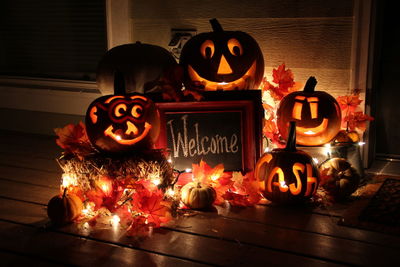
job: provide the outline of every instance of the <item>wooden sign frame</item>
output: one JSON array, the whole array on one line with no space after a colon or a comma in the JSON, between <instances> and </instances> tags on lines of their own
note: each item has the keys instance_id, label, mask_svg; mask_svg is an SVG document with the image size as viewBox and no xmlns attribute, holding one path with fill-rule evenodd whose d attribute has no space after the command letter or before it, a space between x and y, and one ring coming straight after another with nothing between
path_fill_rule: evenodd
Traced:
<instances>
[{"instance_id":1,"label":"wooden sign frame","mask_svg":"<svg viewBox=\"0 0 400 267\"><path fill-rule=\"evenodd\" d=\"M171 151L168 147L167 137L168 133L167 119L168 115L181 114L201 114L205 115L210 114L210 122L208 127L218 127L219 124L225 122L213 121L213 114L218 113L225 113L240 114L240 126L237 125L236 128L240 127L241 135L241 165L233 169L226 169L226 171L242 171L246 172L254 170L256 162L259 158L261 154L262 142L262 127L263 111L261 99L261 90L247 90L245 91L227 91L205 92L203 101L177 102L159 102L155 101L160 113L161 122L160 133L158 140L156 144L156 148L166 148ZM209 165L214 166L222 162L210 162L206 161ZM200 162L191 162L197 164ZM188 169L192 166L186 166Z\"/></svg>"}]
</instances>

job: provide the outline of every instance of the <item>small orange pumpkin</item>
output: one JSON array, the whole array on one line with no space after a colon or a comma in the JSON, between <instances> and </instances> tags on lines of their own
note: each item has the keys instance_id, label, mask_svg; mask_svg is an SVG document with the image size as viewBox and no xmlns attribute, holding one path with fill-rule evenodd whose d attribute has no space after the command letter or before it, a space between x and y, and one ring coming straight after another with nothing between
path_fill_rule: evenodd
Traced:
<instances>
[{"instance_id":1,"label":"small orange pumpkin","mask_svg":"<svg viewBox=\"0 0 400 267\"><path fill-rule=\"evenodd\" d=\"M55 196L50 200L48 204L47 211L48 216L55 225L63 225L69 223L78 218L81 213L83 208L83 204L80 198L73 193L67 194L67 187L63 194Z\"/></svg>"},{"instance_id":2,"label":"small orange pumpkin","mask_svg":"<svg viewBox=\"0 0 400 267\"><path fill-rule=\"evenodd\" d=\"M211 187L207 186L203 186L199 183L194 182L190 182L183 186L181 190L181 199L183 203L187 206L192 209L203 209L211 207L212 203L216 200L216 194L215 190Z\"/></svg>"}]
</instances>

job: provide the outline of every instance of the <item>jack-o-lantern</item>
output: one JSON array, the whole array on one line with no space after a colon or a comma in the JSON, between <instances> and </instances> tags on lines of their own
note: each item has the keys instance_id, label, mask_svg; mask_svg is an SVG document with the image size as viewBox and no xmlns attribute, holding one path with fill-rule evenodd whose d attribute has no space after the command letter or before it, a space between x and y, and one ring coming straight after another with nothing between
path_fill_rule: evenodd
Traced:
<instances>
[{"instance_id":1,"label":"jack-o-lantern","mask_svg":"<svg viewBox=\"0 0 400 267\"><path fill-rule=\"evenodd\" d=\"M149 149L158 136L160 124L159 114L154 104L150 99L140 93L124 94L124 83L121 73L116 73L115 94L103 96L93 101L88 108L86 115L85 121L88 138L97 149L104 152L123 152L135 150Z\"/></svg>"},{"instance_id":2,"label":"jack-o-lantern","mask_svg":"<svg viewBox=\"0 0 400 267\"><path fill-rule=\"evenodd\" d=\"M319 184L319 173L311 156L304 152L296 149L296 122L290 122L289 137L285 148L281 149L275 149L268 153L265 153L257 162L255 170L255 177L259 180L261 191L264 197L271 201L284 204L289 203L300 202L305 200L311 198L316 191Z\"/></svg>"},{"instance_id":3,"label":"jack-o-lantern","mask_svg":"<svg viewBox=\"0 0 400 267\"><path fill-rule=\"evenodd\" d=\"M277 124L280 132L283 138L287 138L288 134L287 130L290 121L296 121L297 125L296 134L297 132L297 144L308 146L316 146L324 144L332 140L337 135L340 130L341 124L341 112L340 107L336 100L328 93L321 91L314 91L317 82L314 77L309 77L303 91L292 92L283 98L280 103L277 112Z\"/></svg>"},{"instance_id":4,"label":"jack-o-lantern","mask_svg":"<svg viewBox=\"0 0 400 267\"><path fill-rule=\"evenodd\" d=\"M141 93L165 91L168 86L180 91L182 86L182 72L178 64L172 55L165 49L159 46L137 42L136 43L117 46L107 51L100 61L98 65L96 78L98 87L103 94L113 94L112 87L114 83L115 73L121 72L124 76L127 93L137 92Z\"/></svg>"},{"instance_id":5,"label":"jack-o-lantern","mask_svg":"<svg viewBox=\"0 0 400 267\"><path fill-rule=\"evenodd\" d=\"M257 43L249 34L239 31L224 31L219 23L215 18L210 21L214 32L202 33L193 37L184 45L180 58L180 63L184 70L184 83L186 88L191 88L194 86L204 87L204 90L210 91L219 90L230 90L257 89L262 80L264 72L264 61L262 53Z\"/></svg>"}]
</instances>

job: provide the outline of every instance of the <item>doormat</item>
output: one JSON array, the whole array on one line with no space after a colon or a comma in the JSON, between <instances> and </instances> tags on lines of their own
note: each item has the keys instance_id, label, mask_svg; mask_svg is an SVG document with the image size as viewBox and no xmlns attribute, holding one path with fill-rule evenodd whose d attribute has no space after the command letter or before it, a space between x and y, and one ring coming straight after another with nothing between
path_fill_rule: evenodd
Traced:
<instances>
[{"instance_id":1,"label":"doormat","mask_svg":"<svg viewBox=\"0 0 400 267\"><path fill-rule=\"evenodd\" d=\"M357 201L348 209L343 217L339 222L340 225L349 226L374 231L392 234L400 235L400 180L397 179L387 178L373 196L371 199L364 199Z\"/></svg>"}]
</instances>

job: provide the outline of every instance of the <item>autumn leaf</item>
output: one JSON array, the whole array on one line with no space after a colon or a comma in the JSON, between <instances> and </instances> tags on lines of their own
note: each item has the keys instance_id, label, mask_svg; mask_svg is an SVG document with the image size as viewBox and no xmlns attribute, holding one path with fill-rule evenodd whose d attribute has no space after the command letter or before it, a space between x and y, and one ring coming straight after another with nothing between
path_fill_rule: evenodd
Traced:
<instances>
[{"instance_id":1,"label":"autumn leaf","mask_svg":"<svg viewBox=\"0 0 400 267\"><path fill-rule=\"evenodd\" d=\"M355 131L356 129L363 132L366 130L366 125L367 121L371 121L375 119L374 118L365 114L362 112L356 112L350 114L344 118L344 121L348 123L349 124L347 124L350 131Z\"/></svg>"},{"instance_id":2,"label":"autumn leaf","mask_svg":"<svg viewBox=\"0 0 400 267\"><path fill-rule=\"evenodd\" d=\"M286 69L285 65L284 63L277 67L277 69L273 69L273 82L279 85L279 89L282 91L288 91L288 89L294 86L294 76L291 70L290 69Z\"/></svg>"},{"instance_id":3,"label":"autumn leaf","mask_svg":"<svg viewBox=\"0 0 400 267\"><path fill-rule=\"evenodd\" d=\"M192 164L192 172L194 180L194 181L199 182L204 185L210 185L213 180L215 181L216 180L220 178L224 172L224 166L223 164L219 164L213 168L206 163L205 161L201 160L199 164Z\"/></svg>"},{"instance_id":4,"label":"autumn leaf","mask_svg":"<svg viewBox=\"0 0 400 267\"><path fill-rule=\"evenodd\" d=\"M163 201L163 195L160 190L160 192L153 192L151 196L145 196L141 198L139 210L145 214L147 219L147 223L154 225L154 227L159 227L163 224L171 220L170 208L169 205L166 201Z\"/></svg>"},{"instance_id":5,"label":"autumn leaf","mask_svg":"<svg viewBox=\"0 0 400 267\"><path fill-rule=\"evenodd\" d=\"M151 235L152 226L151 225L146 223L146 217L142 216L136 216L133 220L131 224L127 230L126 233L127 236L136 237L147 237Z\"/></svg>"},{"instance_id":6,"label":"autumn leaf","mask_svg":"<svg viewBox=\"0 0 400 267\"><path fill-rule=\"evenodd\" d=\"M82 122L78 122L80 123L76 125L72 124L69 124L62 128L58 128L54 129L55 133L58 137L56 140L57 145L64 149L66 154L74 154L81 158L93 152L93 149L87 136L85 126Z\"/></svg>"},{"instance_id":7,"label":"autumn leaf","mask_svg":"<svg viewBox=\"0 0 400 267\"><path fill-rule=\"evenodd\" d=\"M355 93L357 94L354 94L336 97L338 98L336 99L339 104L342 111L342 113L346 114L350 113L355 112L355 111L363 100L359 99L359 93Z\"/></svg>"},{"instance_id":8,"label":"autumn leaf","mask_svg":"<svg viewBox=\"0 0 400 267\"><path fill-rule=\"evenodd\" d=\"M259 190L259 185L258 181L254 178L254 172L250 172L243 176L240 172L233 172L232 179L234 182L233 186L230 191L227 191L223 196L225 200L229 201L231 205L238 206L252 206L256 204L261 200L261 196Z\"/></svg>"}]
</instances>

